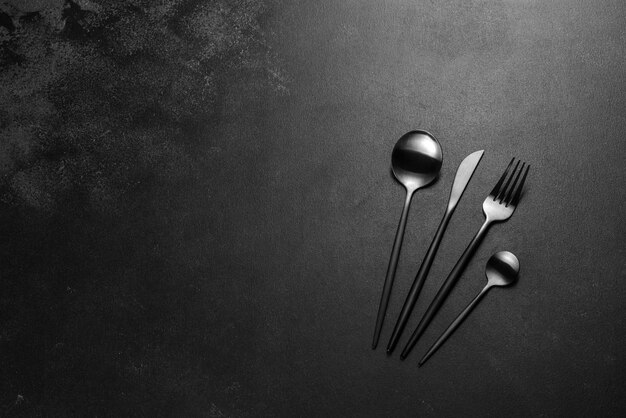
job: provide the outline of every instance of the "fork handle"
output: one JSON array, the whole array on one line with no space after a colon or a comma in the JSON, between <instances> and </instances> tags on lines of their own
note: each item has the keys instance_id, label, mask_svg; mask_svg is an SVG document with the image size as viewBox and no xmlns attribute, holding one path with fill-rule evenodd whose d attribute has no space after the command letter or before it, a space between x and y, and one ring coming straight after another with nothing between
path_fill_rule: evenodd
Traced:
<instances>
[{"instance_id":1,"label":"fork handle","mask_svg":"<svg viewBox=\"0 0 626 418\"><path fill-rule=\"evenodd\" d=\"M444 282L424 314L416 329L407 343L401 354L401 359L405 359L408 355L430 323L442 305L461 275L486 233L491 223L490 219L486 219L481 227L465 250Z\"/></svg>"},{"instance_id":2,"label":"fork handle","mask_svg":"<svg viewBox=\"0 0 626 418\"><path fill-rule=\"evenodd\" d=\"M418 365L419 366L423 365L438 349L459 326L461 324L491 287L488 283L481 291L470 303L457 317L448 327L419 362Z\"/></svg>"}]
</instances>

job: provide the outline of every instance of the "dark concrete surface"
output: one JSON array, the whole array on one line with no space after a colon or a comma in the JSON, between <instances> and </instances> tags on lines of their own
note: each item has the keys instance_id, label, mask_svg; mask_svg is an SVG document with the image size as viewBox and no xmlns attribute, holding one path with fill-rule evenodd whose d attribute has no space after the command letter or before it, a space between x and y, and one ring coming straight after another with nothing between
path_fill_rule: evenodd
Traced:
<instances>
[{"instance_id":1,"label":"dark concrete surface","mask_svg":"<svg viewBox=\"0 0 626 418\"><path fill-rule=\"evenodd\" d=\"M581 1L267 1L129 0L121 1L5 0L0 6L0 416L107 416L246 417L269 416L580 417L625 415L625 238L626 6L621 0ZM493 227L440 314L406 362L370 349L377 305L404 192L389 174L390 152L397 138L415 127L432 131L444 147L444 166L439 182L415 195L382 341L386 342L405 295L441 217L457 165L470 152L485 148L486 154L455 213L408 328L412 328L482 220L481 202L513 155L532 164L525 197L510 221ZM485 282L483 265L498 249L515 252L523 269L515 288L494 290L430 362L418 369L419 356Z\"/></svg>"}]
</instances>

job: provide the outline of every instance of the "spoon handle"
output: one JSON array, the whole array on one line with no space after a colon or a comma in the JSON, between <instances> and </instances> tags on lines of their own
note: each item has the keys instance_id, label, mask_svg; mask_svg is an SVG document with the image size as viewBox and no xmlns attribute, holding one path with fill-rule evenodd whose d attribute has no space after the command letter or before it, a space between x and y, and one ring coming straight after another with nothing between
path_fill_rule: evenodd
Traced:
<instances>
[{"instance_id":1,"label":"spoon handle","mask_svg":"<svg viewBox=\"0 0 626 418\"><path fill-rule=\"evenodd\" d=\"M427 309L417 327L404 348L401 354L401 359L405 359L411 350L432 320L458 280L487 231L491 221L488 218L483 224L466 249L442 285L431 303Z\"/></svg>"},{"instance_id":2,"label":"spoon handle","mask_svg":"<svg viewBox=\"0 0 626 418\"><path fill-rule=\"evenodd\" d=\"M378 311L375 330L372 345L372 349L376 349L379 339L390 296L392 286L396 270L403 239L407 219L412 196L415 191L407 189L406 197L399 224L396 234L390 260L387 271Z\"/></svg>"},{"instance_id":3,"label":"spoon handle","mask_svg":"<svg viewBox=\"0 0 626 418\"><path fill-rule=\"evenodd\" d=\"M486 285L481 291L470 303L456 318L448 327L418 363L418 367L419 366L423 365L437 350L447 339L459 326L469 314L487 292L490 288L490 285Z\"/></svg>"},{"instance_id":4,"label":"spoon handle","mask_svg":"<svg viewBox=\"0 0 626 418\"><path fill-rule=\"evenodd\" d=\"M434 259L443 236L452 214L452 211L447 210L439 226L431 244L415 278L403 306L395 326L387 347L387 353L391 353L395 347L406 325L417 300Z\"/></svg>"}]
</instances>

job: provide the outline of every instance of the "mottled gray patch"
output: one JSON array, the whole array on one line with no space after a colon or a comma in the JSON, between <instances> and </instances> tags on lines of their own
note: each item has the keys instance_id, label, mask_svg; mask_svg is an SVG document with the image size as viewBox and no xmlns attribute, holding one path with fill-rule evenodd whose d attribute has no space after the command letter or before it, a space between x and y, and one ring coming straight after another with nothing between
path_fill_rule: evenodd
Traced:
<instances>
[{"instance_id":1,"label":"mottled gray patch","mask_svg":"<svg viewBox=\"0 0 626 418\"><path fill-rule=\"evenodd\" d=\"M2 11L11 17L15 30L0 28L1 72L0 106L1 124L0 164L4 201L28 206L51 214L70 201L75 206L77 194L84 209L113 214L123 205L123 197L148 176L163 182L174 181L192 173L204 151L211 148L211 144L192 149L207 136L193 137L212 128L211 119L228 101L221 100L220 86L240 73L253 83L271 91L286 91L285 80L266 41L258 18L268 10L264 1L115 1L11 1L2 5Z\"/></svg>"}]
</instances>

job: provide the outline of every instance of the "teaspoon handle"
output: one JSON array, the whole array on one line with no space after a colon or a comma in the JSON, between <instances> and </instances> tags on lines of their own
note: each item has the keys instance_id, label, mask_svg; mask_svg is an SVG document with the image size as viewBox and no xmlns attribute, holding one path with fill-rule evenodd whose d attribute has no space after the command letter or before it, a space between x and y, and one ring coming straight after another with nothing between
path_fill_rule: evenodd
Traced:
<instances>
[{"instance_id":1,"label":"teaspoon handle","mask_svg":"<svg viewBox=\"0 0 626 418\"><path fill-rule=\"evenodd\" d=\"M432 242L429 247L425 257L414 280L403 306L395 326L387 347L387 353L391 353L397 344L400 337L406 325L418 298L436 254L441 241L452 214L452 210L447 210L436 232Z\"/></svg>"},{"instance_id":2,"label":"teaspoon handle","mask_svg":"<svg viewBox=\"0 0 626 418\"><path fill-rule=\"evenodd\" d=\"M405 359L411 350L430 323L442 305L461 275L486 233L491 222L487 219L483 224L466 249L442 285L431 303L424 314L417 327L404 348L401 354L401 359Z\"/></svg>"},{"instance_id":3,"label":"teaspoon handle","mask_svg":"<svg viewBox=\"0 0 626 418\"><path fill-rule=\"evenodd\" d=\"M456 318L436 341L433 345L418 363L418 367L419 366L423 365L438 349L447 339L460 325L491 287L488 284L482 290L470 303Z\"/></svg>"},{"instance_id":4,"label":"teaspoon handle","mask_svg":"<svg viewBox=\"0 0 626 418\"><path fill-rule=\"evenodd\" d=\"M414 190L407 190L406 197L395 238L391 255L387 271L378 311L375 330L372 345L372 349L376 348L379 340L388 304L393 283L400 253L410 205Z\"/></svg>"}]
</instances>

